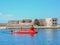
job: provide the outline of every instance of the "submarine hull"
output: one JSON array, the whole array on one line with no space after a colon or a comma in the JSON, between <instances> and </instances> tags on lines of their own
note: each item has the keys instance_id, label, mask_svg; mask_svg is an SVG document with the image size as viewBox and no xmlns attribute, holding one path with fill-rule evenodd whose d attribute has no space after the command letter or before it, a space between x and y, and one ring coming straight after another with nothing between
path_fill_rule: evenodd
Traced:
<instances>
[{"instance_id":1,"label":"submarine hull","mask_svg":"<svg viewBox=\"0 0 60 45\"><path fill-rule=\"evenodd\" d=\"M36 34L38 32L34 31L25 31L21 30L23 31L11 32L11 34Z\"/></svg>"}]
</instances>

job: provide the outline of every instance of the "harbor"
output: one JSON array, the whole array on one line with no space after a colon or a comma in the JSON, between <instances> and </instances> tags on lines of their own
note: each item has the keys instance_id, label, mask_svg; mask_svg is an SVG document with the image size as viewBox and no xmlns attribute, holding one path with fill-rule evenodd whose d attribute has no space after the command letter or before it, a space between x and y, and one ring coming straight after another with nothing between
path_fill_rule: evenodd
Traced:
<instances>
[{"instance_id":1,"label":"harbor","mask_svg":"<svg viewBox=\"0 0 60 45\"><path fill-rule=\"evenodd\" d=\"M60 0L0 0L0 45L60 45Z\"/></svg>"}]
</instances>

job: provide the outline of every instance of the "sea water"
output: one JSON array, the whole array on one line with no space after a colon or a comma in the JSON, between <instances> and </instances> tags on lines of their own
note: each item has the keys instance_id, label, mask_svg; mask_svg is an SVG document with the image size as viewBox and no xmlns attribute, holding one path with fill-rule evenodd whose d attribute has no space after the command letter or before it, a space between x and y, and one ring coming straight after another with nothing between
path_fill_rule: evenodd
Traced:
<instances>
[{"instance_id":1,"label":"sea water","mask_svg":"<svg viewBox=\"0 0 60 45\"><path fill-rule=\"evenodd\" d=\"M60 45L60 29L37 29L35 30L39 33L35 34L12 34L10 33L10 29L6 29L4 30L0 30L0 45Z\"/></svg>"}]
</instances>

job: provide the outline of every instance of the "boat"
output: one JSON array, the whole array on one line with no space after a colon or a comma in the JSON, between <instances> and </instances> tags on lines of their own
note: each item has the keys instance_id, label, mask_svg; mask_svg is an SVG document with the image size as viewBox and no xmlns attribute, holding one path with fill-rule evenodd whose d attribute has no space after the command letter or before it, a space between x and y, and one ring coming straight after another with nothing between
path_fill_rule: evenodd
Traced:
<instances>
[{"instance_id":1,"label":"boat","mask_svg":"<svg viewBox=\"0 0 60 45\"><path fill-rule=\"evenodd\" d=\"M37 32L36 31L32 31L21 30L19 31L15 31L17 32L14 31L10 33L12 34L36 34Z\"/></svg>"},{"instance_id":2,"label":"boat","mask_svg":"<svg viewBox=\"0 0 60 45\"><path fill-rule=\"evenodd\" d=\"M35 31L33 26L31 26L29 30L22 30L22 29L18 31L15 31L11 30L11 34L36 34L38 32Z\"/></svg>"}]
</instances>

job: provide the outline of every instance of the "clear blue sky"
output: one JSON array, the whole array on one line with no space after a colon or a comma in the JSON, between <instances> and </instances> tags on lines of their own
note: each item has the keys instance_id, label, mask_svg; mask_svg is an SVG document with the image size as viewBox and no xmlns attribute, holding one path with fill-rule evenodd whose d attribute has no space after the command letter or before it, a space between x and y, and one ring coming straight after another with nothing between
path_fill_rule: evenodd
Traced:
<instances>
[{"instance_id":1,"label":"clear blue sky","mask_svg":"<svg viewBox=\"0 0 60 45\"><path fill-rule=\"evenodd\" d=\"M60 16L59 18L60 12L60 0L0 0L0 22L7 22L8 20L12 20L12 19L16 20L28 18L32 19L39 18L48 18L55 17L59 19L60 22Z\"/></svg>"}]
</instances>

